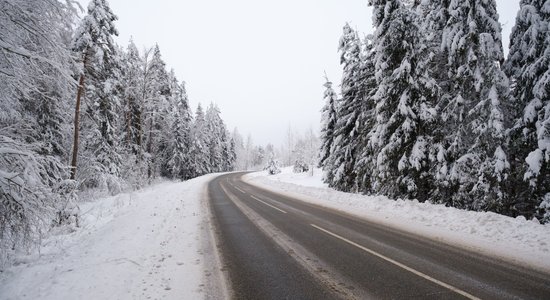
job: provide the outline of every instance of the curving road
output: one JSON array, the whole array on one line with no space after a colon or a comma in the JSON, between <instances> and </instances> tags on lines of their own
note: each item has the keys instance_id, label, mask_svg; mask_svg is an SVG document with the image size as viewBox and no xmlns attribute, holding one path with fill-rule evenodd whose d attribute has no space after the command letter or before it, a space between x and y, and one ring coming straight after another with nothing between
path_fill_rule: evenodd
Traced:
<instances>
[{"instance_id":1,"label":"curving road","mask_svg":"<svg viewBox=\"0 0 550 300\"><path fill-rule=\"evenodd\" d=\"M236 299L504 299L550 299L550 275L527 269L410 234L325 208L310 204L247 184L241 180L242 172L218 176L208 186L211 213L215 224L218 245L231 286L232 297Z\"/></svg>"}]
</instances>

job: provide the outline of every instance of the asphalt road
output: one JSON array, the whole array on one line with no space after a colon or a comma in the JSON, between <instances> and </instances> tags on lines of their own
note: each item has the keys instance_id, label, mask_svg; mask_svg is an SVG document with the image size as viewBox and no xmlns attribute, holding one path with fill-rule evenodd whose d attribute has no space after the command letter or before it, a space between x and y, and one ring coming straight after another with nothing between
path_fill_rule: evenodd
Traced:
<instances>
[{"instance_id":1,"label":"asphalt road","mask_svg":"<svg viewBox=\"0 0 550 300\"><path fill-rule=\"evenodd\" d=\"M209 199L224 267L229 277L233 298L241 299L550 299L550 275L528 269L397 230L249 185L240 179L243 172L220 176L209 183Z\"/></svg>"}]
</instances>

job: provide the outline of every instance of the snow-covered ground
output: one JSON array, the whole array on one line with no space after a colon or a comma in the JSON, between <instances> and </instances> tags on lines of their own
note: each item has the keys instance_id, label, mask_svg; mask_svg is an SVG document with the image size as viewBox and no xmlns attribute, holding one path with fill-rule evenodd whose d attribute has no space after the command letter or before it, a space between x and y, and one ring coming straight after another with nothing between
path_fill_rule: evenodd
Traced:
<instances>
[{"instance_id":1,"label":"snow-covered ground","mask_svg":"<svg viewBox=\"0 0 550 300\"><path fill-rule=\"evenodd\" d=\"M40 252L18 258L16 264L0 273L0 299L194 299L223 297L224 288L212 242L208 212L204 198L207 183L218 174L212 174L181 183L164 182L140 191L101 199L81 205L81 224L78 230L53 233L44 241ZM432 204L390 199L338 192L328 188L321 181L322 172L316 168L312 173L294 174L290 168L285 168L281 174L269 176L264 172L251 173L244 178L250 183L385 224L470 249L550 271L550 225L543 225L521 218L511 218L491 213L470 212Z\"/></svg>"},{"instance_id":2,"label":"snow-covered ground","mask_svg":"<svg viewBox=\"0 0 550 300\"><path fill-rule=\"evenodd\" d=\"M40 253L20 257L15 265L0 273L0 299L201 299L212 293L208 278L213 277L207 266L213 260L204 256L203 249L207 222L205 204L201 201L207 182L216 175L208 175L185 182L164 182L140 191L102 199L81 205L81 228L70 233L56 233L44 240Z\"/></svg>"},{"instance_id":3,"label":"snow-covered ground","mask_svg":"<svg viewBox=\"0 0 550 300\"><path fill-rule=\"evenodd\" d=\"M311 173L294 174L291 168L284 168L280 174L269 176L265 171L248 174L243 178L252 184L269 189L327 207L335 209L390 226L479 252L529 266L543 271L550 272L550 224L542 225L535 220L527 220L523 217L513 218L491 213L466 211L434 204L405 200L399 200L395 201L382 196L369 196L339 192L329 188L322 182L322 170L316 169Z\"/></svg>"}]
</instances>

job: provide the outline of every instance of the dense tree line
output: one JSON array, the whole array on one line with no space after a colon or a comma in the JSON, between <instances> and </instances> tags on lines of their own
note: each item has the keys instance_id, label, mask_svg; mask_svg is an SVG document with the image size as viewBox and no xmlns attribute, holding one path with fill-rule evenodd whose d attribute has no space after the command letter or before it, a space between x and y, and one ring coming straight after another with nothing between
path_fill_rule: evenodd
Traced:
<instances>
[{"instance_id":1,"label":"dense tree line","mask_svg":"<svg viewBox=\"0 0 550 300\"><path fill-rule=\"evenodd\" d=\"M322 123L320 163L325 172L324 180L332 187L340 190L370 194L382 194L394 198L418 199L469 210L492 211L513 216L520 215L550 222L550 30L550 0L522 0L512 33L508 59L504 58L500 25L494 0L451 1L447 0L411 1L391 0L368 0L373 11L374 34L363 39L347 24L340 42L341 63L343 67L341 94L338 98L327 78Z\"/></svg>"},{"instance_id":2,"label":"dense tree line","mask_svg":"<svg viewBox=\"0 0 550 300\"><path fill-rule=\"evenodd\" d=\"M211 104L205 114L200 106L193 117L184 83L178 80L173 71L168 71L158 46L140 52L132 41L124 51L112 39L118 34L115 24L117 18L105 0L92 0L84 17L78 21L79 9L70 1L22 1L0 0L0 139L0 260L5 259L9 249L14 250L34 244L44 231L53 225L71 221L78 217L77 192L92 189L115 194L124 189L138 188L160 177L185 180L208 173L232 170L235 159L235 147L216 106Z\"/></svg>"}]
</instances>

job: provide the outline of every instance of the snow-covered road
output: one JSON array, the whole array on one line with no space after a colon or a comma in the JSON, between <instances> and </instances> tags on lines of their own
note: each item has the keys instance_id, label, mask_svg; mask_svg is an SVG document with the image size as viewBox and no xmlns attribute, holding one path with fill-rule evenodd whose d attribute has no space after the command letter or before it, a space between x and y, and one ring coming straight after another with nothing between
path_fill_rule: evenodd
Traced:
<instances>
[{"instance_id":1,"label":"snow-covered road","mask_svg":"<svg viewBox=\"0 0 550 300\"><path fill-rule=\"evenodd\" d=\"M213 292L208 281L212 274L208 269L211 258L205 258L202 241L208 226L203 198L206 182L218 175L213 174L180 183L164 182L140 191L98 200L81 205L82 216L81 228L71 233L53 234L44 241L41 253L19 257L17 264L0 273L0 299L200 299Z\"/></svg>"}]
</instances>

